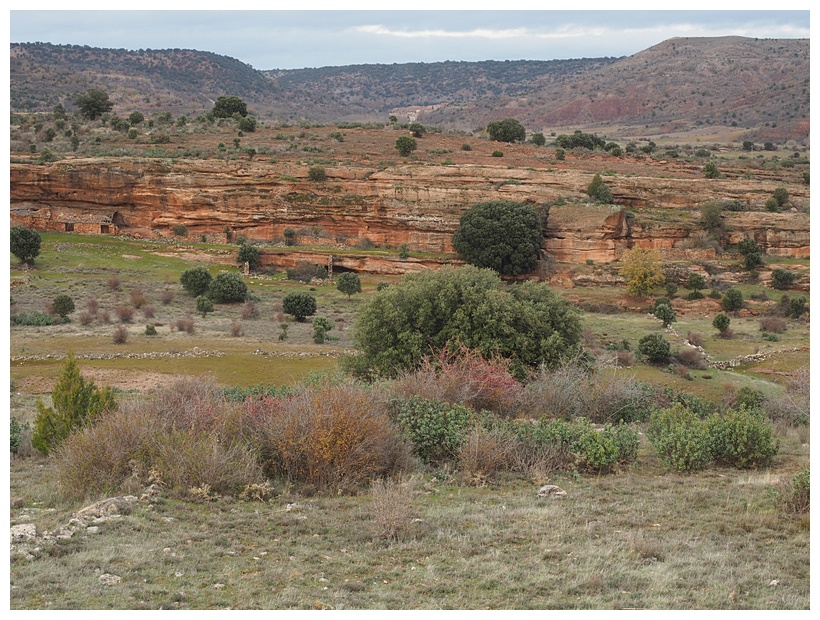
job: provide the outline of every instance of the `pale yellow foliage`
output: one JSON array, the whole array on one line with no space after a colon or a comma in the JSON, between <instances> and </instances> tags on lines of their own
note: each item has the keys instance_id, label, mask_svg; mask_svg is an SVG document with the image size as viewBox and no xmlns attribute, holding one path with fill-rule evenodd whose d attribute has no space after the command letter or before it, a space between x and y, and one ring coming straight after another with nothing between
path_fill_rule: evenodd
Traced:
<instances>
[{"instance_id":1,"label":"pale yellow foliage","mask_svg":"<svg viewBox=\"0 0 820 620\"><path fill-rule=\"evenodd\" d=\"M665 278L661 270L659 261L654 251L640 248L634 248L624 253L621 259L620 273L625 279L627 283L627 289L630 294L637 297L645 297L656 287L664 284Z\"/></svg>"}]
</instances>

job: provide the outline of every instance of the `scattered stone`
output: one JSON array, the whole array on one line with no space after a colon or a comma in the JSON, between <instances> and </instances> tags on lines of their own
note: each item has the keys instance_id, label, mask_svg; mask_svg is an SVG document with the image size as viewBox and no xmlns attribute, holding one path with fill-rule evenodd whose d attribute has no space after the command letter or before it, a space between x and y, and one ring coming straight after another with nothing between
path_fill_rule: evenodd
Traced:
<instances>
[{"instance_id":1,"label":"scattered stone","mask_svg":"<svg viewBox=\"0 0 820 620\"><path fill-rule=\"evenodd\" d=\"M36 525L29 523L16 525L11 527L11 539L12 543L31 542L35 540L36 536Z\"/></svg>"},{"instance_id":2,"label":"scattered stone","mask_svg":"<svg viewBox=\"0 0 820 620\"><path fill-rule=\"evenodd\" d=\"M102 585L109 586L117 585L121 582L122 578L120 576L114 575L107 573L103 573L105 574L100 575L98 579Z\"/></svg>"},{"instance_id":3,"label":"scattered stone","mask_svg":"<svg viewBox=\"0 0 820 620\"><path fill-rule=\"evenodd\" d=\"M537 493L538 497L549 497L552 499L565 499L567 495L566 491L556 485L547 484L543 486L539 489Z\"/></svg>"}]
</instances>

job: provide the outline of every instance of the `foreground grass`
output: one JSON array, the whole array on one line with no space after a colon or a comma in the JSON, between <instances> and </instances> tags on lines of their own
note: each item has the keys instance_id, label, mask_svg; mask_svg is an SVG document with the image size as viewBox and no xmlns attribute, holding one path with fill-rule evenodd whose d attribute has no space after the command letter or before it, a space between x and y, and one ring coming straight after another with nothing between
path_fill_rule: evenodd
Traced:
<instances>
[{"instance_id":1,"label":"foreground grass","mask_svg":"<svg viewBox=\"0 0 820 620\"><path fill-rule=\"evenodd\" d=\"M377 534L372 496L305 496L282 486L276 499L264 503L222 498L205 504L167 500L102 525L98 534L81 534L39 552L34 560L13 559L11 566L11 609L319 609L620 609L649 608L702 609L809 609L809 519L780 516L768 499L767 489L800 459L808 459L808 448L790 440L770 471L711 470L694 476L667 473L644 444L639 464L629 473L600 477L564 476L553 481L569 492L565 501L536 498L537 485L518 479L479 488L460 485L445 476L419 475L405 482L402 489L411 505L397 539L387 539ZM27 506L13 511L13 518L28 513L43 530L62 524L81 506L62 504L50 481L47 460L18 459L12 462L12 496L23 495ZM102 586L98 577L106 572L123 578L117 586Z\"/></svg>"}]
</instances>

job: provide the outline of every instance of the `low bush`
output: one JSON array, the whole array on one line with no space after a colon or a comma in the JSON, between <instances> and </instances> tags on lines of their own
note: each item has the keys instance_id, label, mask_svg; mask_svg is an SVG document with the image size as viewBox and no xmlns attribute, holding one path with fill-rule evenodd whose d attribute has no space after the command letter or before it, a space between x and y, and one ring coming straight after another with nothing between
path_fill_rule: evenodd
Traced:
<instances>
[{"instance_id":1,"label":"low bush","mask_svg":"<svg viewBox=\"0 0 820 620\"><path fill-rule=\"evenodd\" d=\"M267 455L266 466L271 473L283 476L292 481L310 484L322 489L341 490L359 486L372 479L401 471L410 463L408 445L398 434L391 423L383 400L370 389L352 382L333 385L323 385L302 391L286 399L268 399L257 416L263 454Z\"/></svg>"},{"instance_id":2,"label":"low bush","mask_svg":"<svg viewBox=\"0 0 820 620\"><path fill-rule=\"evenodd\" d=\"M675 355L675 359L681 364L687 367L699 370L703 370L707 368L707 364L702 353L694 348L685 347L685 348L679 350Z\"/></svg>"},{"instance_id":3,"label":"low bush","mask_svg":"<svg viewBox=\"0 0 820 620\"><path fill-rule=\"evenodd\" d=\"M141 308L142 313L144 318L149 319L154 318L155 314L155 310L153 306L147 305Z\"/></svg>"},{"instance_id":4,"label":"low bush","mask_svg":"<svg viewBox=\"0 0 820 620\"><path fill-rule=\"evenodd\" d=\"M134 309L130 306L124 305L120 305L115 308L115 313L117 317L121 323L129 323L133 320Z\"/></svg>"},{"instance_id":5,"label":"low bush","mask_svg":"<svg viewBox=\"0 0 820 620\"><path fill-rule=\"evenodd\" d=\"M110 290L115 292L120 290L121 286L121 281L116 277L110 277L107 281L107 285Z\"/></svg>"},{"instance_id":6,"label":"low bush","mask_svg":"<svg viewBox=\"0 0 820 620\"><path fill-rule=\"evenodd\" d=\"M412 490L406 482L394 480L376 479L371 482L370 491L372 501L371 508L371 516L374 533L377 537L392 540L399 540L411 533L415 514L412 508L413 500Z\"/></svg>"},{"instance_id":7,"label":"low bush","mask_svg":"<svg viewBox=\"0 0 820 620\"><path fill-rule=\"evenodd\" d=\"M138 289L134 289L129 292L129 296L132 306L137 309L141 309L147 301L146 297L142 290Z\"/></svg>"},{"instance_id":8,"label":"low bush","mask_svg":"<svg viewBox=\"0 0 820 620\"><path fill-rule=\"evenodd\" d=\"M777 506L787 513L796 514L805 514L810 512L810 467L805 467L790 477L787 481L782 482L774 488L774 496Z\"/></svg>"},{"instance_id":9,"label":"low bush","mask_svg":"<svg viewBox=\"0 0 820 620\"><path fill-rule=\"evenodd\" d=\"M236 272L220 272L209 284L207 290L207 296L215 303L229 303L244 302L248 295L248 288L242 276Z\"/></svg>"},{"instance_id":10,"label":"low bush","mask_svg":"<svg viewBox=\"0 0 820 620\"><path fill-rule=\"evenodd\" d=\"M772 288L779 290L784 290L789 288L794 282L796 280L797 274L785 269L777 268L772 271L771 278L772 276L771 283Z\"/></svg>"},{"instance_id":11,"label":"low bush","mask_svg":"<svg viewBox=\"0 0 820 620\"><path fill-rule=\"evenodd\" d=\"M669 408L656 410L651 416L646 433L658 456L665 465L677 471L690 472L706 468L712 462L711 445L705 424L695 413L681 404L677 403Z\"/></svg>"},{"instance_id":12,"label":"low bush","mask_svg":"<svg viewBox=\"0 0 820 620\"><path fill-rule=\"evenodd\" d=\"M163 305L168 305L174 300L175 296L174 292L168 289L164 289L160 294L160 300Z\"/></svg>"},{"instance_id":13,"label":"low bush","mask_svg":"<svg viewBox=\"0 0 820 620\"><path fill-rule=\"evenodd\" d=\"M286 276L288 280L296 280L304 283L308 283L315 278L323 279L327 277L327 271L322 266L302 261L298 261L295 267L286 269Z\"/></svg>"},{"instance_id":14,"label":"low bush","mask_svg":"<svg viewBox=\"0 0 820 620\"><path fill-rule=\"evenodd\" d=\"M457 459L459 468L468 483L477 484L482 484L500 472L509 468L511 461L510 456L514 444L512 436L504 433L497 429L488 429L477 424L471 426L458 452Z\"/></svg>"},{"instance_id":15,"label":"low bush","mask_svg":"<svg viewBox=\"0 0 820 620\"><path fill-rule=\"evenodd\" d=\"M763 467L770 465L772 458L779 450L779 442L774 439L771 422L760 412L742 407L736 410L730 410L722 414L714 414L706 420L705 427L709 440L712 457L718 464L740 468Z\"/></svg>"},{"instance_id":16,"label":"low bush","mask_svg":"<svg viewBox=\"0 0 820 620\"><path fill-rule=\"evenodd\" d=\"M112 335L112 339L114 344L125 344L127 341L129 333L127 328L122 325L118 325L115 329Z\"/></svg>"},{"instance_id":17,"label":"low bush","mask_svg":"<svg viewBox=\"0 0 820 620\"><path fill-rule=\"evenodd\" d=\"M687 333L687 339L692 346L701 347L704 345L704 338L701 333L695 332L691 332L691 331Z\"/></svg>"},{"instance_id":18,"label":"low bush","mask_svg":"<svg viewBox=\"0 0 820 620\"><path fill-rule=\"evenodd\" d=\"M180 332L185 332L189 334L195 333L195 326L193 318L189 317L185 317L176 320L175 324L175 328Z\"/></svg>"},{"instance_id":19,"label":"low bush","mask_svg":"<svg viewBox=\"0 0 820 620\"><path fill-rule=\"evenodd\" d=\"M246 301L242 308L241 315L241 319L246 320L255 319L259 317L260 313L258 308L255 302L251 301Z\"/></svg>"},{"instance_id":20,"label":"low bush","mask_svg":"<svg viewBox=\"0 0 820 620\"><path fill-rule=\"evenodd\" d=\"M405 372L392 382L392 390L400 397L405 399L415 396L423 399L467 406L476 411L487 410L502 416L516 416L523 406L524 387L514 378L510 370L510 360L499 357L485 357L479 352L462 346L453 351L442 350L437 355L424 358L418 369Z\"/></svg>"},{"instance_id":21,"label":"low bush","mask_svg":"<svg viewBox=\"0 0 820 620\"><path fill-rule=\"evenodd\" d=\"M391 405L391 416L407 438L411 441L414 453L426 464L436 464L456 459L475 415L471 409L461 405L429 400L414 396L405 400L396 400Z\"/></svg>"},{"instance_id":22,"label":"low bush","mask_svg":"<svg viewBox=\"0 0 820 620\"><path fill-rule=\"evenodd\" d=\"M11 322L13 325L26 326L48 326L61 323L60 318L51 314L47 314L32 310L27 310L20 312L11 314Z\"/></svg>"},{"instance_id":23,"label":"low bush","mask_svg":"<svg viewBox=\"0 0 820 620\"><path fill-rule=\"evenodd\" d=\"M809 425L810 417L810 372L806 366L794 372L787 380L784 390L764 395L763 408L769 418L776 422L784 423L792 427L805 427Z\"/></svg>"},{"instance_id":24,"label":"low bush","mask_svg":"<svg viewBox=\"0 0 820 620\"><path fill-rule=\"evenodd\" d=\"M229 332L232 337L240 337L244 335L244 329L240 321L233 320L230 326Z\"/></svg>"},{"instance_id":25,"label":"low bush","mask_svg":"<svg viewBox=\"0 0 820 620\"><path fill-rule=\"evenodd\" d=\"M787 323L782 317L770 316L759 320L760 331L779 334L785 332L787 328Z\"/></svg>"},{"instance_id":26,"label":"low bush","mask_svg":"<svg viewBox=\"0 0 820 620\"><path fill-rule=\"evenodd\" d=\"M667 361L671 354L671 350L669 342L665 339L663 335L658 333L651 333L644 336L639 340L638 351L642 355L651 363L663 363Z\"/></svg>"}]
</instances>

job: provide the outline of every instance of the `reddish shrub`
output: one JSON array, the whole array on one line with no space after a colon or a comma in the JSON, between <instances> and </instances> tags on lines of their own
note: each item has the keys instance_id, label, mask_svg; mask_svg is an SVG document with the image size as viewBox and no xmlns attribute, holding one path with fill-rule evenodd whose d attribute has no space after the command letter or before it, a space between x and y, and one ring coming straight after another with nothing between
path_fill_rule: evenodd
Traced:
<instances>
[{"instance_id":1,"label":"reddish shrub","mask_svg":"<svg viewBox=\"0 0 820 620\"><path fill-rule=\"evenodd\" d=\"M142 307L142 311L143 317L147 319L154 318L155 314L155 310L153 306L147 305L149 306L144 306Z\"/></svg>"},{"instance_id":2,"label":"reddish shrub","mask_svg":"<svg viewBox=\"0 0 820 620\"><path fill-rule=\"evenodd\" d=\"M195 333L195 328L193 319L190 317L181 318L176 320L175 325L176 329L180 332L185 332L189 334Z\"/></svg>"},{"instance_id":3,"label":"reddish shrub","mask_svg":"<svg viewBox=\"0 0 820 620\"><path fill-rule=\"evenodd\" d=\"M98 301L94 298L89 298L86 303L86 308L88 312L92 317L96 317L98 310Z\"/></svg>"},{"instance_id":4,"label":"reddish shrub","mask_svg":"<svg viewBox=\"0 0 820 620\"><path fill-rule=\"evenodd\" d=\"M524 387L514 378L509 369L509 360L499 357L486 358L479 352L461 346L455 352L441 351L434 357L426 358L418 369L404 374L394 381L393 388L398 395L407 398L415 396L428 400L465 405L477 411L488 410L504 416L515 416L522 406Z\"/></svg>"},{"instance_id":5,"label":"reddish shrub","mask_svg":"<svg viewBox=\"0 0 820 620\"><path fill-rule=\"evenodd\" d=\"M242 324L238 321L232 321L230 328L230 333L232 337L240 337L244 335L244 330Z\"/></svg>"},{"instance_id":6,"label":"reddish shrub","mask_svg":"<svg viewBox=\"0 0 820 620\"><path fill-rule=\"evenodd\" d=\"M779 334L785 332L787 328L787 324L784 318L776 316L768 316L760 319L760 331Z\"/></svg>"},{"instance_id":7,"label":"reddish shrub","mask_svg":"<svg viewBox=\"0 0 820 620\"><path fill-rule=\"evenodd\" d=\"M127 329L123 325L119 325L121 326L116 327L113 333L113 340L114 344L125 344L127 341L129 333Z\"/></svg>"},{"instance_id":8,"label":"reddish shrub","mask_svg":"<svg viewBox=\"0 0 820 620\"><path fill-rule=\"evenodd\" d=\"M107 284L108 288L112 291L119 291L121 287L121 283L118 277L112 277L107 280Z\"/></svg>"},{"instance_id":9,"label":"reddish shrub","mask_svg":"<svg viewBox=\"0 0 820 620\"><path fill-rule=\"evenodd\" d=\"M120 321L123 323L130 323L132 320L134 311L132 307L124 305L120 305L115 308L115 313Z\"/></svg>"},{"instance_id":10,"label":"reddish shrub","mask_svg":"<svg viewBox=\"0 0 820 620\"><path fill-rule=\"evenodd\" d=\"M160 299L163 305L169 305L173 300L175 296L174 292L168 289L164 289L160 294Z\"/></svg>"},{"instance_id":11,"label":"reddish shrub","mask_svg":"<svg viewBox=\"0 0 820 620\"><path fill-rule=\"evenodd\" d=\"M255 302L249 301L243 305L241 313L241 318L246 320L255 319L259 317L259 310Z\"/></svg>"},{"instance_id":12,"label":"reddish shrub","mask_svg":"<svg viewBox=\"0 0 820 620\"><path fill-rule=\"evenodd\" d=\"M139 289L132 289L129 293L130 301L134 308L139 309L147 302L146 298L143 292Z\"/></svg>"},{"instance_id":13,"label":"reddish shrub","mask_svg":"<svg viewBox=\"0 0 820 620\"><path fill-rule=\"evenodd\" d=\"M81 311L78 316L78 320L81 325L86 326L93 322L93 317L91 313L87 311Z\"/></svg>"},{"instance_id":14,"label":"reddish shrub","mask_svg":"<svg viewBox=\"0 0 820 620\"><path fill-rule=\"evenodd\" d=\"M701 352L693 348L686 347L676 352L675 357L679 363L686 367L701 370L707 369L707 364Z\"/></svg>"}]
</instances>

